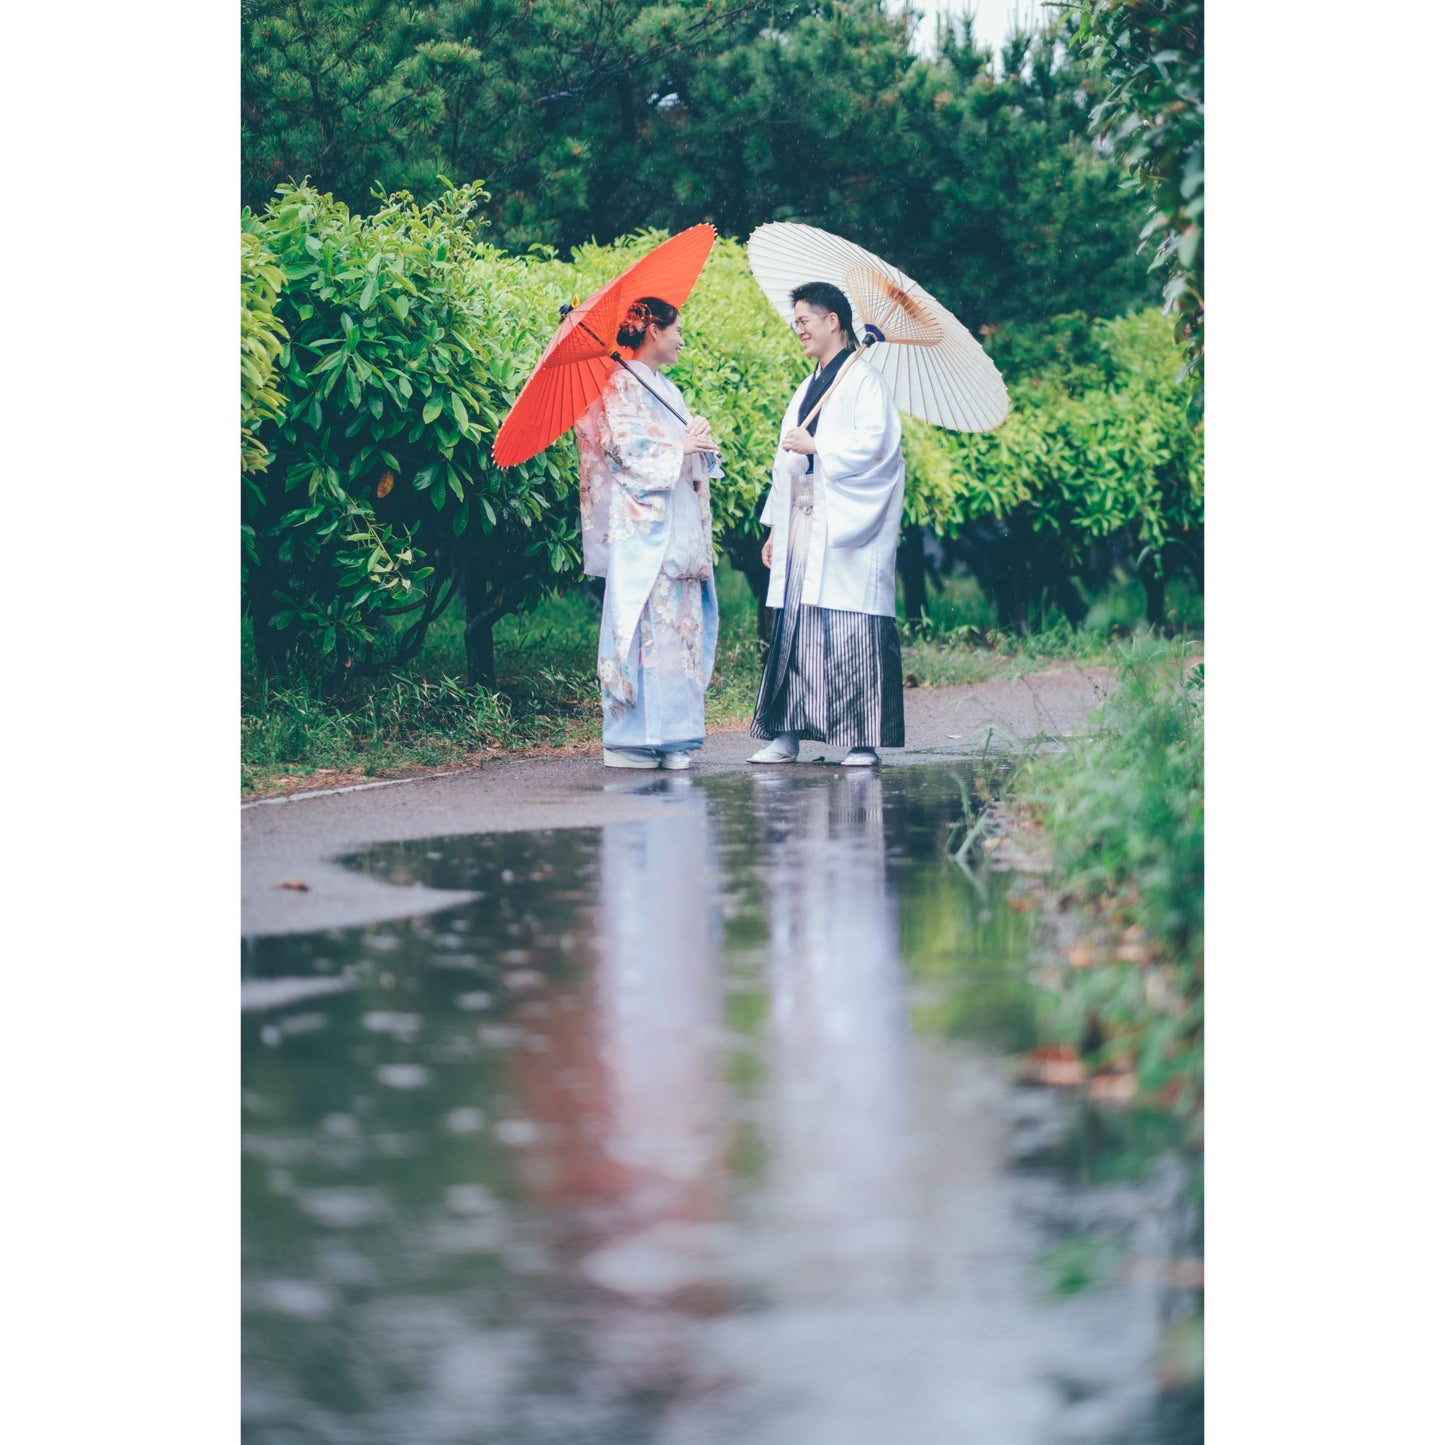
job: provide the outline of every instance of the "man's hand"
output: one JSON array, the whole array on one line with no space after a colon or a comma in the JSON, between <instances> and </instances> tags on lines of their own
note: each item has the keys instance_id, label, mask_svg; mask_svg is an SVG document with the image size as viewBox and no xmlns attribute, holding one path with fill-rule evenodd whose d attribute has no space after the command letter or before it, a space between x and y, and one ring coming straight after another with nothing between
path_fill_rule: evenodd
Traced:
<instances>
[{"instance_id":1,"label":"man's hand","mask_svg":"<svg viewBox=\"0 0 1445 1445\"><path fill-rule=\"evenodd\" d=\"M762 548L761 553L762 561L767 568L771 569L772 564L774 531L770 531L769 535Z\"/></svg>"},{"instance_id":2,"label":"man's hand","mask_svg":"<svg viewBox=\"0 0 1445 1445\"><path fill-rule=\"evenodd\" d=\"M816 454L817 450L816 442L810 433L803 427L795 427L788 430L782 438L782 446L785 451L810 455Z\"/></svg>"}]
</instances>

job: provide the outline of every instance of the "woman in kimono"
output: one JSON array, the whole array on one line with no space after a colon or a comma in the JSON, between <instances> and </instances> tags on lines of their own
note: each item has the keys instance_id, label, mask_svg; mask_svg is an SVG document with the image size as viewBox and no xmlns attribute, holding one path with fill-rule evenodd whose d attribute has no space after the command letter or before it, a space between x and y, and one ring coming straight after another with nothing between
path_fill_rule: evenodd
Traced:
<instances>
[{"instance_id":1,"label":"woman in kimono","mask_svg":"<svg viewBox=\"0 0 1445 1445\"><path fill-rule=\"evenodd\" d=\"M895 566L904 497L904 471L899 414L886 385L858 348L848 298L832 283L812 282L793 290L794 328L816 370L797 390L783 421L762 521L771 529L761 555L771 574L766 604L778 610L751 733L770 742L749 761L768 764L796 761L801 738L849 749L844 765L877 766L878 748L904 746L901 650L896 621ZM826 396L822 409L809 421L816 404Z\"/></svg>"},{"instance_id":2,"label":"woman in kimono","mask_svg":"<svg viewBox=\"0 0 1445 1445\"><path fill-rule=\"evenodd\" d=\"M676 362L684 345L676 307L648 296L633 303L617 333L618 344L634 350L630 364L614 368L601 395L575 424L579 450L584 571L607 579L597 657L603 712L603 761L608 767L685 769L704 737L704 696L715 664L718 612L711 557L711 521L708 478L721 473L708 422L692 417L680 392L661 372Z\"/></svg>"}]
</instances>

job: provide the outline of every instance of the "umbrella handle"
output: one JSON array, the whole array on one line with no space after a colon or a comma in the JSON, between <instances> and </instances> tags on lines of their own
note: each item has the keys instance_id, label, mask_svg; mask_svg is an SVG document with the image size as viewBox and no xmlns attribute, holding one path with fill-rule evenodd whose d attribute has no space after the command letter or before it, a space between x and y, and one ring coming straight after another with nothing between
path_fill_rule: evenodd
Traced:
<instances>
[{"instance_id":1,"label":"umbrella handle","mask_svg":"<svg viewBox=\"0 0 1445 1445\"><path fill-rule=\"evenodd\" d=\"M859 347L854 352L853 356L849 359L831 384L806 417L797 424L805 428L817 417L823 405L842 380L852 366L863 354L863 348Z\"/></svg>"},{"instance_id":2,"label":"umbrella handle","mask_svg":"<svg viewBox=\"0 0 1445 1445\"><path fill-rule=\"evenodd\" d=\"M622 358L615 349L611 354L611 358L629 372L639 383L647 391L686 426L688 419L675 409L668 401L649 385L639 373L633 369L629 362ZM693 485L694 491L699 490L699 482L694 478Z\"/></svg>"},{"instance_id":3,"label":"umbrella handle","mask_svg":"<svg viewBox=\"0 0 1445 1445\"><path fill-rule=\"evenodd\" d=\"M663 397L647 383L639 373L615 350L610 351L610 358L625 369L656 399L671 413L686 425L688 419L679 412ZM578 328L584 331L605 350L607 345L592 329L585 320L578 319ZM564 319L575 310L574 306L564 302L559 308L560 315Z\"/></svg>"},{"instance_id":4,"label":"umbrella handle","mask_svg":"<svg viewBox=\"0 0 1445 1445\"><path fill-rule=\"evenodd\" d=\"M629 372L637 382L681 422L686 426L688 419L681 413L647 382L617 350L613 348L609 357ZM583 330L595 341L605 349L606 345L587 324L585 320L579 320L577 324ZM576 308L565 303L558 308L563 319ZM694 480L694 490L698 490L698 482Z\"/></svg>"},{"instance_id":5,"label":"umbrella handle","mask_svg":"<svg viewBox=\"0 0 1445 1445\"><path fill-rule=\"evenodd\" d=\"M617 362L635 378L644 388L680 421L686 425L688 419L679 412L658 392L652 388L642 376L615 350L611 354L611 359Z\"/></svg>"}]
</instances>

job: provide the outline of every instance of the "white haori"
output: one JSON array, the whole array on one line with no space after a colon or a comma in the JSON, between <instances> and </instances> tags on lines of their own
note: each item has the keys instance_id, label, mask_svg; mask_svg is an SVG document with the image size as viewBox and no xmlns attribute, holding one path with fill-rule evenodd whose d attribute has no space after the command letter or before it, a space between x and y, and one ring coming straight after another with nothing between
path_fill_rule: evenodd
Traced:
<instances>
[{"instance_id":1,"label":"white haori","mask_svg":"<svg viewBox=\"0 0 1445 1445\"><path fill-rule=\"evenodd\" d=\"M892 617L896 615L896 555L903 511L905 474L899 413L886 384L864 356L851 361L818 415L813 474L814 504L800 602L806 605ZM785 413L761 521L774 529L773 560L766 603L775 609L783 606L790 560L787 540L793 479L806 472L808 457L783 450L780 437L801 422L800 408L809 382L802 382Z\"/></svg>"}]
</instances>

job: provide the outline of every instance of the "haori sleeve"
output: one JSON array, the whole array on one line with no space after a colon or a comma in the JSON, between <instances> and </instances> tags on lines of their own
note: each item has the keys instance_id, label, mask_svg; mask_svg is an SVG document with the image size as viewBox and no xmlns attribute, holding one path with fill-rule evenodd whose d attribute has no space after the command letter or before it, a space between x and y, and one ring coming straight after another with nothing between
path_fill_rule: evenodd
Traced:
<instances>
[{"instance_id":1,"label":"haori sleeve","mask_svg":"<svg viewBox=\"0 0 1445 1445\"><path fill-rule=\"evenodd\" d=\"M821 424L815 437L819 462L830 483L852 481L856 484L873 484L886 492L893 484L887 465L901 449L901 428L896 407L883 381L870 366L859 376L848 427L836 427L842 408Z\"/></svg>"},{"instance_id":2,"label":"haori sleeve","mask_svg":"<svg viewBox=\"0 0 1445 1445\"><path fill-rule=\"evenodd\" d=\"M772 468L772 484L768 492L760 518L762 525L771 527L778 525L779 520L774 509L774 500L781 488L790 494L791 482L807 470L808 458L805 454L786 451L781 444L783 435L797 424L799 403L807 388L805 381L795 393L780 424L779 443L775 451Z\"/></svg>"}]
</instances>

